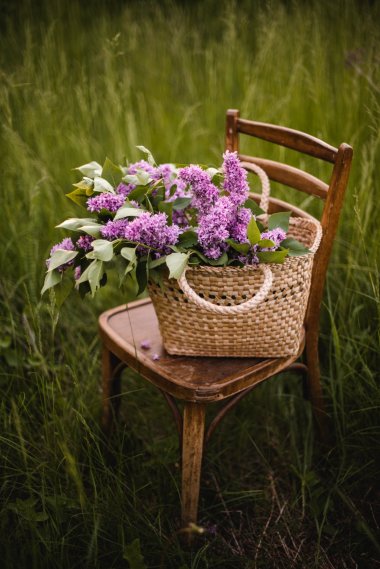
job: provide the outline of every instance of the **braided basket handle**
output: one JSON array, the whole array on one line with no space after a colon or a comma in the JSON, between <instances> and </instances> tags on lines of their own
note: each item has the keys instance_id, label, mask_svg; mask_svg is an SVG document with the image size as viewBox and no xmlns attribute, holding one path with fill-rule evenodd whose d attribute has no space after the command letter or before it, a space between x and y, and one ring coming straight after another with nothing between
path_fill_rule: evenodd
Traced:
<instances>
[{"instance_id":1,"label":"braided basket handle","mask_svg":"<svg viewBox=\"0 0 380 569\"><path fill-rule=\"evenodd\" d=\"M262 187L262 191L260 203L260 208L264 211L267 216L268 212L270 191L270 183L269 178L266 172L259 166L254 163L242 161L240 165L246 169L246 170L251 171L257 174L261 182Z\"/></svg>"},{"instance_id":2,"label":"braided basket handle","mask_svg":"<svg viewBox=\"0 0 380 569\"><path fill-rule=\"evenodd\" d=\"M265 265L259 265L256 270L261 270L264 274L264 281L256 295L245 302L237 305L229 306L223 306L215 304L202 298L192 289L185 276L186 268L178 281L178 283L186 298L200 308L202 308L209 312L226 315L241 314L248 312L262 302L267 296L272 285L273 279L273 275L271 269Z\"/></svg>"}]
</instances>

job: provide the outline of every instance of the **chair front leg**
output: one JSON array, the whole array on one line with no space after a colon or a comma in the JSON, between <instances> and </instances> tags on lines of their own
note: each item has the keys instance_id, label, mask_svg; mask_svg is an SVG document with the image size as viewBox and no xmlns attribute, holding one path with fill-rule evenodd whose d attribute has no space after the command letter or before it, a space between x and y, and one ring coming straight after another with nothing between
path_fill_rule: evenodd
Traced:
<instances>
[{"instance_id":1,"label":"chair front leg","mask_svg":"<svg viewBox=\"0 0 380 569\"><path fill-rule=\"evenodd\" d=\"M197 519L202 459L204 444L205 416L205 404L186 402L184 408L182 450L182 522L184 526L188 526L191 522L196 523Z\"/></svg>"},{"instance_id":2,"label":"chair front leg","mask_svg":"<svg viewBox=\"0 0 380 569\"><path fill-rule=\"evenodd\" d=\"M108 435L111 433L115 418L117 418L120 402L120 374L125 365L105 346L103 346L102 359L102 412L101 423L104 433Z\"/></svg>"}]
</instances>

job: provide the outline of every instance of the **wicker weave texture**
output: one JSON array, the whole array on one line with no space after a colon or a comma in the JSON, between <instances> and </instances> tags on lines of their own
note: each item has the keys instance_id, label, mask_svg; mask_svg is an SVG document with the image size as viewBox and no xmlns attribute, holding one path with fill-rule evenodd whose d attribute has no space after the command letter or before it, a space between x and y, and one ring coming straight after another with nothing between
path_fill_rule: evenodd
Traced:
<instances>
[{"instance_id":1,"label":"wicker weave texture","mask_svg":"<svg viewBox=\"0 0 380 569\"><path fill-rule=\"evenodd\" d=\"M299 346L303 322L308 300L314 253L309 253L301 256L287 258L283 264L269 264L273 274L272 285L265 299L250 311L242 314L215 314L200 307L187 299L175 279L164 278L164 288L149 282L149 291L156 311L165 348L169 354L203 356L232 357L281 357L297 353ZM241 267L217 267L201 266L188 269L186 274L187 280L191 287L200 297L208 300L217 305L230 306L243 303L260 291L264 282L263 272L251 266ZM291 221L288 236L296 238L309 248L316 242L317 225L307 219L297 218Z\"/></svg>"}]
</instances>

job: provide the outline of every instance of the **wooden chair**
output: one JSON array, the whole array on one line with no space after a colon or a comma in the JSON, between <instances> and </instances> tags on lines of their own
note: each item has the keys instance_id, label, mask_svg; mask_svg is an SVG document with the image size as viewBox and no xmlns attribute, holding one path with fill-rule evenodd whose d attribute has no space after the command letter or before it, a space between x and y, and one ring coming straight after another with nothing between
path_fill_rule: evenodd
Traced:
<instances>
[{"instance_id":1,"label":"wooden chair","mask_svg":"<svg viewBox=\"0 0 380 569\"><path fill-rule=\"evenodd\" d=\"M169 356L163 348L156 316L149 298L108 310L100 316L100 333L103 344L103 405L102 424L105 431L110 432L120 401L120 372L126 365L135 370L162 392L173 414L179 435L182 458L182 521L185 526L197 519L202 457L205 444L224 415L258 384L287 369L305 374L307 390L319 431L322 435L326 434L325 415L322 397L318 354L319 316L327 267L337 227L352 160L352 148L343 142L337 149L307 134L279 126L240 119L238 110L228 110L226 125L226 149L239 152L239 135L244 134L271 142L333 164L331 179L328 183L289 165L257 157L239 155L248 171L251 163L261 166L267 173L270 179L324 200L322 218L323 238L315 259L310 297L304 324L304 336L297 355L289 357L265 359L247 358L221 358ZM274 198L270 198L269 213L289 209L296 216L311 217L301 209ZM206 428L206 405L225 399L226 403ZM139 346L146 337L150 339L153 348L148 353ZM175 400L183 400L183 417ZM156 362L152 360L151 353L156 353L161 357ZM304 354L304 362L296 361Z\"/></svg>"}]
</instances>

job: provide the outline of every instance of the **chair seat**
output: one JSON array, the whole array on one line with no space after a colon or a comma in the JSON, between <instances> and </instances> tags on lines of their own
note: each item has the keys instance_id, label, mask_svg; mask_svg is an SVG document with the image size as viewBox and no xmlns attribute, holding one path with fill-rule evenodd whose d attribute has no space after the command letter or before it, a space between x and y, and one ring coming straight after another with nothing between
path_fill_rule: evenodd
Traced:
<instances>
[{"instance_id":1,"label":"chair seat","mask_svg":"<svg viewBox=\"0 0 380 569\"><path fill-rule=\"evenodd\" d=\"M103 313L99 319L100 334L105 347L127 365L139 373L152 383L177 398L197 402L203 402L220 400L242 391L285 369L299 357L304 347L304 333L298 354L281 358L224 358L169 355L164 348L155 311L150 299L145 299L114 308ZM152 347L148 350L141 348L142 340L149 340ZM158 355L159 359L153 360L154 353Z\"/></svg>"}]
</instances>

